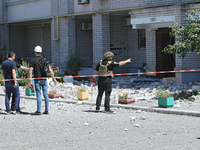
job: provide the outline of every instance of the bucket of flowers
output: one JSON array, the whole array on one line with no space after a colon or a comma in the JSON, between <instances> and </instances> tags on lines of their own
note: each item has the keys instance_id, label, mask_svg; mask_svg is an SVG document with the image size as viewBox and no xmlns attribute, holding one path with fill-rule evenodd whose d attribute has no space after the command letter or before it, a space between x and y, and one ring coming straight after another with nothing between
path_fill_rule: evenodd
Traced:
<instances>
[{"instance_id":1,"label":"bucket of flowers","mask_svg":"<svg viewBox=\"0 0 200 150\"><path fill-rule=\"evenodd\" d=\"M35 94L35 92L34 87L32 90L29 84L25 84L25 95L30 96L34 96Z\"/></svg>"},{"instance_id":2,"label":"bucket of flowers","mask_svg":"<svg viewBox=\"0 0 200 150\"><path fill-rule=\"evenodd\" d=\"M166 108L170 107L173 107L174 103L174 97L172 97L172 95L167 89L166 91L163 87L159 87L156 89L155 96L156 94L156 98L158 98L158 106L161 107Z\"/></svg>"},{"instance_id":3,"label":"bucket of flowers","mask_svg":"<svg viewBox=\"0 0 200 150\"><path fill-rule=\"evenodd\" d=\"M118 99L119 103L123 104L127 104L134 103L135 102L135 98L129 98L128 95L130 94L126 93L122 93L124 94L118 94Z\"/></svg>"},{"instance_id":4,"label":"bucket of flowers","mask_svg":"<svg viewBox=\"0 0 200 150\"><path fill-rule=\"evenodd\" d=\"M49 98L58 98L62 96L61 94L57 94L57 92L54 88L52 91L51 89L48 93Z\"/></svg>"},{"instance_id":5,"label":"bucket of flowers","mask_svg":"<svg viewBox=\"0 0 200 150\"><path fill-rule=\"evenodd\" d=\"M78 88L77 95L78 100L88 100L89 98L89 92L85 90L87 89L82 87L80 88Z\"/></svg>"}]
</instances>

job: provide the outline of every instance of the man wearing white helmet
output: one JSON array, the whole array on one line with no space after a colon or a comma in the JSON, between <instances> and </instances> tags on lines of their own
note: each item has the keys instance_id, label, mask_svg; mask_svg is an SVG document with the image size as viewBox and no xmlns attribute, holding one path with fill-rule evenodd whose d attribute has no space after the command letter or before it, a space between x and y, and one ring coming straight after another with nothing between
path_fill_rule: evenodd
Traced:
<instances>
[{"instance_id":1,"label":"man wearing white helmet","mask_svg":"<svg viewBox=\"0 0 200 150\"><path fill-rule=\"evenodd\" d=\"M127 63L131 62L131 58L124 61L120 61L119 63L115 62L112 60L114 55L112 52L109 51L105 53L104 56L105 59L101 60L100 61L97 65L95 69L94 74L95 75L99 72L98 87L98 93L96 101L96 111L98 112L100 109L101 104L102 96L105 90L105 104L104 102L105 111L111 111L110 108L110 97L112 89L112 78L113 76L109 74L113 74L113 69L114 67L118 67L126 64ZM93 77L93 82L95 82L95 76Z\"/></svg>"},{"instance_id":2,"label":"man wearing white helmet","mask_svg":"<svg viewBox=\"0 0 200 150\"><path fill-rule=\"evenodd\" d=\"M33 88L32 77L32 72L34 72L34 78L36 78L47 77L47 73L45 71L46 59L41 56L42 50L43 49L39 46L36 46L34 50L35 54L35 57L31 59L30 64L29 76L30 78L30 84L31 88ZM34 113L37 115L41 115L41 101L42 103L41 94L41 88L42 86L43 95L45 99L45 110L43 114L49 114L49 103L48 90L47 79L35 79L35 85L37 100L37 111ZM57 82L55 78L54 79L54 74L50 66L48 66L49 73L50 73L53 78L55 84L56 86Z\"/></svg>"}]
</instances>

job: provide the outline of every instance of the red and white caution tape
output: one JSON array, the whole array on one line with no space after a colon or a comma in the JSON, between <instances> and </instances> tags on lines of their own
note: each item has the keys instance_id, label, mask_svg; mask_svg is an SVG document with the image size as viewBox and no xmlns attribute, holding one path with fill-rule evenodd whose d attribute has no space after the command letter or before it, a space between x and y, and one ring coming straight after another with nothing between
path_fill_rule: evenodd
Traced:
<instances>
[{"instance_id":1,"label":"red and white caution tape","mask_svg":"<svg viewBox=\"0 0 200 150\"><path fill-rule=\"evenodd\" d=\"M133 73L129 73L115 74L109 74L110 77L112 75L112 76L116 76L131 75L146 74L146 75L151 74L167 73L171 73L182 72L193 72L200 71L200 69L194 69L190 70L181 70L171 71L167 71L151 72L147 72ZM82 75L80 76L68 76L54 77L57 78L70 78L68 77L72 78L71 77L75 78L80 77L91 77L104 76L108 76L109 75ZM43 77L39 78L31 78L32 79L43 79L54 78L52 77ZM13 81L14 79L6 79L4 80L0 80L1 81ZM24 79L15 79L17 80L30 80L30 78L23 78Z\"/></svg>"}]
</instances>

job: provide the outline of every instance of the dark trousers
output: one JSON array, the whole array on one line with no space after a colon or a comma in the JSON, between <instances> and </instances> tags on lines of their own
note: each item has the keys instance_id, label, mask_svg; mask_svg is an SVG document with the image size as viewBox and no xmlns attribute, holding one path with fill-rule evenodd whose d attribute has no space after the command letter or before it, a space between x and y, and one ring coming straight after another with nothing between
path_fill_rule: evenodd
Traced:
<instances>
[{"instance_id":1,"label":"dark trousers","mask_svg":"<svg viewBox=\"0 0 200 150\"><path fill-rule=\"evenodd\" d=\"M12 91L12 97L11 106L11 110L14 110L12 111L16 110L15 103L15 95ZM20 97L19 99L19 106L20 104ZM20 108L19 107L19 109L20 109Z\"/></svg>"},{"instance_id":2,"label":"dark trousers","mask_svg":"<svg viewBox=\"0 0 200 150\"><path fill-rule=\"evenodd\" d=\"M110 109L110 97L112 89L112 78L110 77L99 77L98 84L98 95L96 101L96 109L98 110L100 108L101 104L102 96L105 90L105 101L104 105L105 109L106 110Z\"/></svg>"},{"instance_id":3,"label":"dark trousers","mask_svg":"<svg viewBox=\"0 0 200 150\"><path fill-rule=\"evenodd\" d=\"M20 98L19 91L19 86L17 82L17 87L15 88L13 87L14 83L13 81L6 81L5 84L6 93L5 100L6 111L9 112L11 111L10 108L9 102L11 94L11 92L13 92L15 96L15 103L16 111L19 111L19 96Z\"/></svg>"}]
</instances>

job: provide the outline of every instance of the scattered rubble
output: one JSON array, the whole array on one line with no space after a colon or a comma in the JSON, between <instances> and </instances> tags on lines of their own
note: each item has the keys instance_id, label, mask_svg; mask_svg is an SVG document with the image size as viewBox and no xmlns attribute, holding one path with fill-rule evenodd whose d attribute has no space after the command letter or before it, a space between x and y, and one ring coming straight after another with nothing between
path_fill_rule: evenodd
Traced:
<instances>
[{"instance_id":1,"label":"scattered rubble","mask_svg":"<svg viewBox=\"0 0 200 150\"><path fill-rule=\"evenodd\" d=\"M135 99L135 103L133 105L136 103L140 102L142 103L144 101L148 103L153 103L155 99L156 101L155 95L157 87L163 87L167 90L171 92L173 97L177 100L187 100L193 102L196 100L200 100L200 95L195 95L199 93L197 92L199 91L195 92L195 89L199 89L200 84L197 82L185 84L174 84L173 82L169 82L169 84L165 85L162 83L162 79L155 79L142 77L132 76L124 76L120 77L114 77L112 83L112 87L113 87L111 95L111 104L118 104L118 94L128 93L128 97L130 98L134 98ZM51 79L48 79L49 87L48 85L48 90L56 89L58 93L62 95L62 99L61 97L60 100L70 100L77 101L77 105L83 104L83 101L78 101L77 96L77 89L81 87L85 88L89 93L89 102L96 102L96 98L98 93L98 86L92 87L91 84L90 78L88 78L88 80L77 81L70 77L66 78L64 78L65 83L61 83L55 86ZM25 87L20 86L20 94L21 96L25 96ZM175 103L174 107L178 108L181 107L181 103L177 104ZM0 88L0 93L4 93L2 88ZM58 109L63 109L62 107L58 107ZM138 114L141 110L137 110ZM102 105L104 102L104 100L102 100ZM35 96L29 96L32 97L37 97Z\"/></svg>"}]
</instances>

